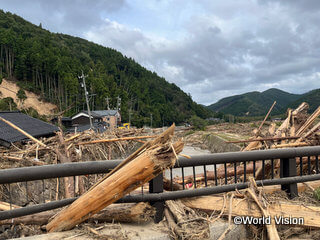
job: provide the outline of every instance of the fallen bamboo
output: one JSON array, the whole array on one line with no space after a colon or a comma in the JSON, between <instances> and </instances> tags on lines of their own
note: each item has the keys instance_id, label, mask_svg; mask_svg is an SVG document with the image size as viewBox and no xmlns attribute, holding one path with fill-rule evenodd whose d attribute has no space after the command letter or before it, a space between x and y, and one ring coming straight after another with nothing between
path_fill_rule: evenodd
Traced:
<instances>
[{"instance_id":1,"label":"fallen bamboo","mask_svg":"<svg viewBox=\"0 0 320 240\"><path fill-rule=\"evenodd\" d=\"M84 221L107 206L116 201L133 190L154 178L164 170L174 165L176 158L174 152L179 153L182 151L183 146L183 142L178 142L172 145L166 141L173 139L174 126L154 140L149 142L158 142L158 144L154 145L153 144L138 153L134 153L133 155L139 155L134 158L130 157L124 161L125 163L119 164L110 174L78 199L66 209L60 212L46 227L49 232L67 230Z\"/></svg>"},{"instance_id":2,"label":"fallen bamboo","mask_svg":"<svg viewBox=\"0 0 320 240\"><path fill-rule=\"evenodd\" d=\"M320 228L320 207L311 206L303 204L295 204L280 202L268 205L268 209L271 216L271 218L280 217L280 216L289 220L298 219L304 219L298 223L302 223L302 226ZM221 196L204 196L206 197L188 198L182 199L182 202L187 206L191 208L198 209L210 212L213 211L223 212L223 215L229 215L229 210L227 206L229 205L229 201L225 202L226 200ZM258 206L251 201L244 201L243 198L234 198L232 202L232 216L250 216L259 218L263 216Z\"/></svg>"},{"instance_id":3,"label":"fallen bamboo","mask_svg":"<svg viewBox=\"0 0 320 240\"><path fill-rule=\"evenodd\" d=\"M107 139L102 139L86 142L81 142L77 144L79 145L83 145L99 143L106 143L120 141L135 140L139 139L154 138L158 136L136 136L134 137L125 137L121 138Z\"/></svg>"},{"instance_id":4,"label":"fallen bamboo","mask_svg":"<svg viewBox=\"0 0 320 240\"><path fill-rule=\"evenodd\" d=\"M0 120L4 122L21 133L33 141L44 147L48 147L46 145L37 139L32 136L28 133L23 130L14 124L7 120L1 117L0 116Z\"/></svg>"}]
</instances>

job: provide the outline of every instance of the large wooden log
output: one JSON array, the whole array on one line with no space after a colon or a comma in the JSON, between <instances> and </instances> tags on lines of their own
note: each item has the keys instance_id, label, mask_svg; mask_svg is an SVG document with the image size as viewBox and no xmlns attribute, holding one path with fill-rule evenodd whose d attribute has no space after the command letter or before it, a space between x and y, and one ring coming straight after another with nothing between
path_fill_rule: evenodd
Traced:
<instances>
[{"instance_id":1,"label":"large wooden log","mask_svg":"<svg viewBox=\"0 0 320 240\"><path fill-rule=\"evenodd\" d=\"M72 162L69 150L67 148L65 141L63 137L62 131L61 131L57 133L59 140L60 144L59 148L56 149L56 153L61 163L67 163ZM74 184L74 178L72 177L65 177L63 178L64 182L65 197L68 198L74 197L75 193Z\"/></svg>"},{"instance_id":2,"label":"large wooden log","mask_svg":"<svg viewBox=\"0 0 320 240\"><path fill-rule=\"evenodd\" d=\"M155 212L155 210L147 203L131 203L129 204L113 204L104 209L98 213L92 216L88 221L91 222L109 222L132 223L140 223L150 221ZM29 225L43 225L47 224L49 220L58 212L56 211L49 211L12 219L4 220L0 221L0 225L16 225L20 224Z\"/></svg>"},{"instance_id":3,"label":"large wooden log","mask_svg":"<svg viewBox=\"0 0 320 240\"><path fill-rule=\"evenodd\" d=\"M152 145L142 151L134 153L135 158L130 157L123 163L114 170L103 181L96 185L78 199L66 209L60 212L46 227L49 232L67 230L84 221L107 206L121 198L128 193L134 190L138 187L149 181L166 169L174 165L176 160L176 153L180 153L183 148L183 142L178 142L173 144L166 141L162 144L159 144L165 139L169 140L172 138L174 130L174 125L173 128L169 129L163 134L151 142L158 142L158 144Z\"/></svg>"}]
</instances>

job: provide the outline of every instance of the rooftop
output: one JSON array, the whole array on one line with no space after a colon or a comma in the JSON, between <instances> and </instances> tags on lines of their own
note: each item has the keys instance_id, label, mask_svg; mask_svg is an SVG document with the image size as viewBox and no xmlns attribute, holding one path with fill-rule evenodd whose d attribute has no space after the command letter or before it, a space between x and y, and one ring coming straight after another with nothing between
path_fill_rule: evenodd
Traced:
<instances>
[{"instance_id":1,"label":"rooftop","mask_svg":"<svg viewBox=\"0 0 320 240\"><path fill-rule=\"evenodd\" d=\"M18 111L14 111L10 112L0 112L0 117L4 118L25 131L34 137L38 137L52 135L57 131L59 131L58 127L37 119L31 117ZM6 123L0 120L0 140L9 143L20 141L24 140L28 138L17 130L10 126Z\"/></svg>"}]
</instances>

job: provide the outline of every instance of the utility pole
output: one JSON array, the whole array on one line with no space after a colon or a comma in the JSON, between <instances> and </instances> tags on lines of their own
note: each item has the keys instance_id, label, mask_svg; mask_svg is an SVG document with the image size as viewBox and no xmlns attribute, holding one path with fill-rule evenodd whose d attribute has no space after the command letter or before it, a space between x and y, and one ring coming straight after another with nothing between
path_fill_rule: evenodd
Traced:
<instances>
[{"instance_id":1,"label":"utility pole","mask_svg":"<svg viewBox=\"0 0 320 240\"><path fill-rule=\"evenodd\" d=\"M150 115L150 122L151 120L150 126L152 129L152 112Z\"/></svg>"},{"instance_id":2,"label":"utility pole","mask_svg":"<svg viewBox=\"0 0 320 240\"><path fill-rule=\"evenodd\" d=\"M131 127L131 116L132 112L131 114L131 109L129 109L129 124Z\"/></svg>"},{"instance_id":3,"label":"utility pole","mask_svg":"<svg viewBox=\"0 0 320 240\"><path fill-rule=\"evenodd\" d=\"M107 110L110 110L109 101L109 97L108 97L106 98L105 98L107 105Z\"/></svg>"},{"instance_id":4,"label":"utility pole","mask_svg":"<svg viewBox=\"0 0 320 240\"><path fill-rule=\"evenodd\" d=\"M121 99L118 95L117 100L117 110L119 110L120 112L121 108Z\"/></svg>"},{"instance_id":5,"label":"utility pole","mask_svg":"<svg viewBox=\"0 0 320 240\"><path fill-rule=\"evenodd\" d=\"M82 79L82 84L80 85L84 88L86 101L87 107L89 118L90 124L90 128L92 129L94 128L92 122L90 107L89 105L88 94L86 87L85 79L87 76L86 74L86 77L83 73L83 72L82 70L82 75L77 77L80 79Z\"/></svg>"}]
</instances>

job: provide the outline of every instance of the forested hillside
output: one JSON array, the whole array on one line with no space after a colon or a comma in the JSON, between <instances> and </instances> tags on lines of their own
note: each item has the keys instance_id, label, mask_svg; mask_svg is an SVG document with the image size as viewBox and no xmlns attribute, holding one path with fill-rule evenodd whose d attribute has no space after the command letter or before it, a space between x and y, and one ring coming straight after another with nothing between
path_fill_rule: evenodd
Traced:
<instances>
[{"instance_id":1,"label":"forested hillside","mask_svg":"<svg viewBox=\"0 0 320 240\"><path fill-rule=\"evenodd\" d=\"M269 108L270 108L274 101L278 101L271 114L275 115L280 114L286 111L287 106L294 101L296 101L301 95L288 93L284 91L278 89L272 88L274 89L269 89L263 92L251 92L240 95L237 95L221 99L216 103L207 107L214 111L220 111L226 114L230 114L238 116L258 116L265 115Z\"/></svg>"},{"instance_id":2,"label":"forested hillside","mask_svg":"<svg viewBox=\"0 0 320 240\"><path fill-rule=\"evenodd\" d=\"M309 105L309 112L313 112L319 107L320 103L320 89L317 89L310 91L304 94L302 94L298 100L292 103L290 103L289 107L294 108L295 108L302 102L307 102Z\"/></svg>"},{"instance_id":3,"label":"forested hillside","mask_svg":"<svg viewBox=\"0 0 320 240\"><path fill-rule=\"evenodd\" d=\"M309 105L309 113L314 112L319 105L320 101L320 89L316 89L308 92L304 94L293 94L277 89L273 88L267 90L263 92L249 92L244 94L227 97L220 100L218 102L208 106L209 109L220 112L224 114L231 114L237 116L261 116L265 115L275 100L277 103L273 109L271 115L275 115L284 114L288 108L295 108L303 102L307 102Z\"/></svg>"},{"instance_id":4,"label":"forested hillside","mask_svg":"<svg viewBox=\"0 0 320 240\"><path fill-rule=\"evenodd\" d=\"M97 94L91 98L90 104L93 110L106 109L106 97L110 98L111 105L115 108L117 95L122 98L121 109L124 122L128 120L130 110L132 123L139 126L150 122L151 113L154 126L166 125L173 122L180 123L195 115L205 118L211 115L210 111L194 102L190 97L174 84L170 84L153 72L149 71L130 58L125 57L118 51L98 45L83 39L62 34L51 33L39 26L30 23L16 15L0 10L0 77L17 80L20 87L40 94L42 98L59 106L61 110L69 108L67 116L86 109L83 90L80 86L78 78L82 70L87 76L87 87L90 94Z\"/></svg>"}]
</instances>

